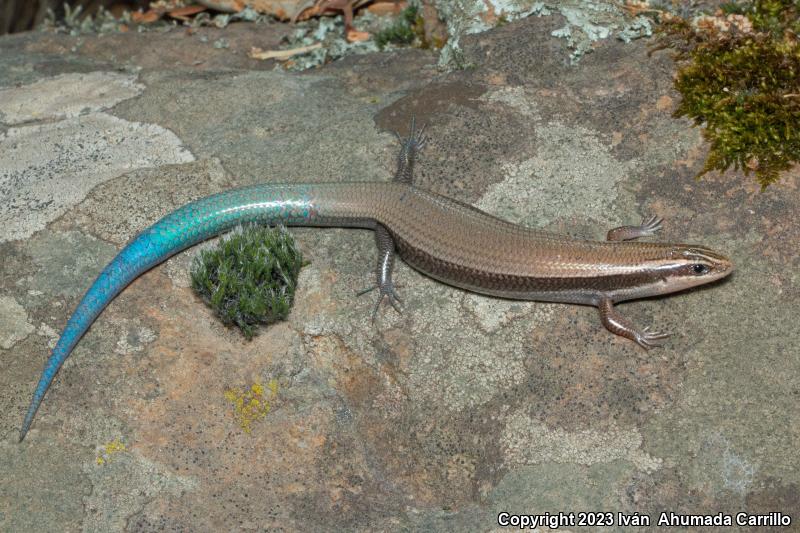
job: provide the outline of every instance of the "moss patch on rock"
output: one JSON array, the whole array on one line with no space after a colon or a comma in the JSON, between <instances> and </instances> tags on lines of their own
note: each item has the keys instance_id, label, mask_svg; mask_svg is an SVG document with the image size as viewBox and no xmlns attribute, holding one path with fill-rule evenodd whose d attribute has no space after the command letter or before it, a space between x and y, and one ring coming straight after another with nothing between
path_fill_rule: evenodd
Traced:
<instances>
[{"instance_id":1,"label":"moss patch on rock","mask_svg":"<svg viewBox=\"0 0 800 533\"><path fill-rule=\"evenodd\" d=\"M409 45L413 43L415 38L419 38L421 48L428 48L429 46L425 39L422 17L417 6L412 4L401 12L396 22L390 26L375 33L374 38L377 45L381 50L385 48L387 44L405 45Z\"/></svg>"},{"instance_id":2,"label":"moss patch on rock","mask_svg":"<svg viewBox=\"0 0 800 533\"><path fill-rule=\"evenodd\" d=\"M192 287L226 325L237 325L247 339L253 338L256 324L269 324L286 318L292 304L299 272L303 264L302 256L292 236L283 228L274 229L254 225L238 228L228 236L223 238L215 248L201 251L193 262L191 270Z\"/></svg>"},{"instance_id":3,"label":"moss patch on rock","mask_svg":"<svg viewBox=\"0 0 800 533\"><path fill-rule=\"evenodd\" d=\"M710 144L709 155L698 177L714 170L724 172L732 166L754 173L762 189L778 180L780 173L789 169L800 160L800 66L800 0L757 0L753 2L727 3L712 16L697 17L692 20L674 16L662 17L660 48L671 47L677 50L677 59L681 65L674 84L683 97L674 115L690 117L698 125L705 124L704 137Z\"/></svg>"}]
</instances>

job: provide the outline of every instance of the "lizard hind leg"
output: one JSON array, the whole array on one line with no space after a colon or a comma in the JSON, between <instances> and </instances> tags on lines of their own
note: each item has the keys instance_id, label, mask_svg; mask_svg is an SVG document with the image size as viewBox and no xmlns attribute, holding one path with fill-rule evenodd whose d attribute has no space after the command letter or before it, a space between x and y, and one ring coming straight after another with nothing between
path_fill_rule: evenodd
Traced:
<instances>
[{"instance_id":1,"label":"lizard hind leg","mask_svg":"<svg viewBox=\"0 0 800 533\"><path fill-rule=\"evenodd\" d=\"M375 230L375 236L379 254L376 272L376 284L358 292L359 296L378 289L379 293L378 299L373 309L372 316L372 321L374 322L381 303L386 298L389 303L398 313L403 314L399 304L402 302L397 293L392 277L395 258L395 246L394 241L386 228L382 225L378 225Z\"/></svg>"},{"instance_id":2,"label":"lizard hind leg","mask_svg":"<svg viewBox=\"0 0 800 533\"><path fill-rule=\"evenodd\" d=\"M394 177L394 181L402 183L413 184L413 177L414 165L418 154L426 144L427 138L424 133L425 125L417 130L415 118L413 115L408 137L403 137L395 131L395 135L400 143L401 147L397 160L397 169Z\"/></svg>"}]
</instances>

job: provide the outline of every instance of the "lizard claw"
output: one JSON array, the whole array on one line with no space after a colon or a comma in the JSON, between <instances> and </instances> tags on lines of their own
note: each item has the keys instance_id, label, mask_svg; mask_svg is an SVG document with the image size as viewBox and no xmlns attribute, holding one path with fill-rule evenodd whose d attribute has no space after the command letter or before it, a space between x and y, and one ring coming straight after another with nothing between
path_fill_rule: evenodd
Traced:
<instances>
[{"instance_id":1,"label":"lizard claw","mask_svg":"<svg viewBox=\"0 0 800 533\"><path fill-rule=\"evenodd\" d=\"M412 144L416 151L419 151L427 144L428 138L424 133L427 124L423 124L422 128L416 129L415 116L412 116L411 128L408 137L403 137L396 131L393 132L402 146L407 147Z\"/></svg>"},{"instance_id":2,"label":"lizard claw","mask_svg":"<svg viewBox=\"0 0 800 533\"><path fill-rule=\"evenodd\" d=\"M640 226L640 229L642 236L648 236L653 235L661 229L663 221L663 219L655 215L650 217L643 220Z\"/></svg>"},{"instance_id":3,"label":"lizard claw","mask_svg":"<svg viewBox=\"0 0 800 533\"><path fill-rule=\"evenodd\" d=\"M637 333L634 340L642 347L647 350L653 347L657 347L663 345L665 341L670 335L669 333L663 333L651 332L649 326L646 326L641 332Z\"/></svg>"},{"instance_id":4,"label":"lizard claw","mask_svg":"<svg viewBox=\"0 0 800 533\"><path fill-rule=\"evenodd\" d=\"M374 285L361 290L356 292L356 296L359 297L372 291L378 288L378 285Z\"/></svg>"},{"instance_id":5,"label":"lizard claw","mask_svg":"<svg viewBox=\"0 0 800 533\"><path fill-rule=\"evenodd\" d=\"M360 296L379 288L379 296L374 306L372 314L372 321L374 324L381 302L386 298L391 306L400 314L402 315L402 308L398 305L403 302L397 293L393 284L385 284L383 285L374 285L358 292L357 295Z\"/></svg>"}]
</instances>

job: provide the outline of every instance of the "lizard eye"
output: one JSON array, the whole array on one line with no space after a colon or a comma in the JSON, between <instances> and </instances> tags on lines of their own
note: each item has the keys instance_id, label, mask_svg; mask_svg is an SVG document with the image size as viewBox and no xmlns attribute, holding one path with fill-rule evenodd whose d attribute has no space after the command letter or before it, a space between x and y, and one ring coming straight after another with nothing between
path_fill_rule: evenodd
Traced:
<instances>
[{"instance_id":1,"label":"lizard eye","mask_svg":"<svg viewBox=\"0 0 800 533\"><path fill-rule=\"evenodd\" d=\"M693 272L697 275L702 275L708 273L709 269L706 265L702 264L693 264L691 268Z\"/></svg>"}]
</instances>

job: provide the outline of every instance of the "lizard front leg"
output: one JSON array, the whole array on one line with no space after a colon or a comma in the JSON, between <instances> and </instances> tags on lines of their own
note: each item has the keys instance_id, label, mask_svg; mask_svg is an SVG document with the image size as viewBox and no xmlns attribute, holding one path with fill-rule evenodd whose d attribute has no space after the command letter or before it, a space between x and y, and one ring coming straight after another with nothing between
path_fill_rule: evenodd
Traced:
<instances>
[{"instance_id":1,"label":"lizard front leg","mask_svg":"<svg viewBox=\"0 0 800 533\"><path fill-rule=\"evenodd\" d=\"M611 229L607 234L607 241L619 241L632 240L647 236L651 236L660 230L663 220L656 216L652 216L648 219L644 219L640 226L623 226Z\"/></svg>"},{"instance_id":2,"label":"lizard front leg","mask_svg":"<svg viewBox=\"0 0 800 533\"><path fill-rule=\"evenodd\" d=\"M649 332L649 327L639 330L627 319L620 314L615 308L610 298L603 298L598 305L602 322L605 327L614 334L619 335L634 341L641 346L646 349L663 344L663 340L670 335L666 333Z\"/></svg>"}]
</instances>

